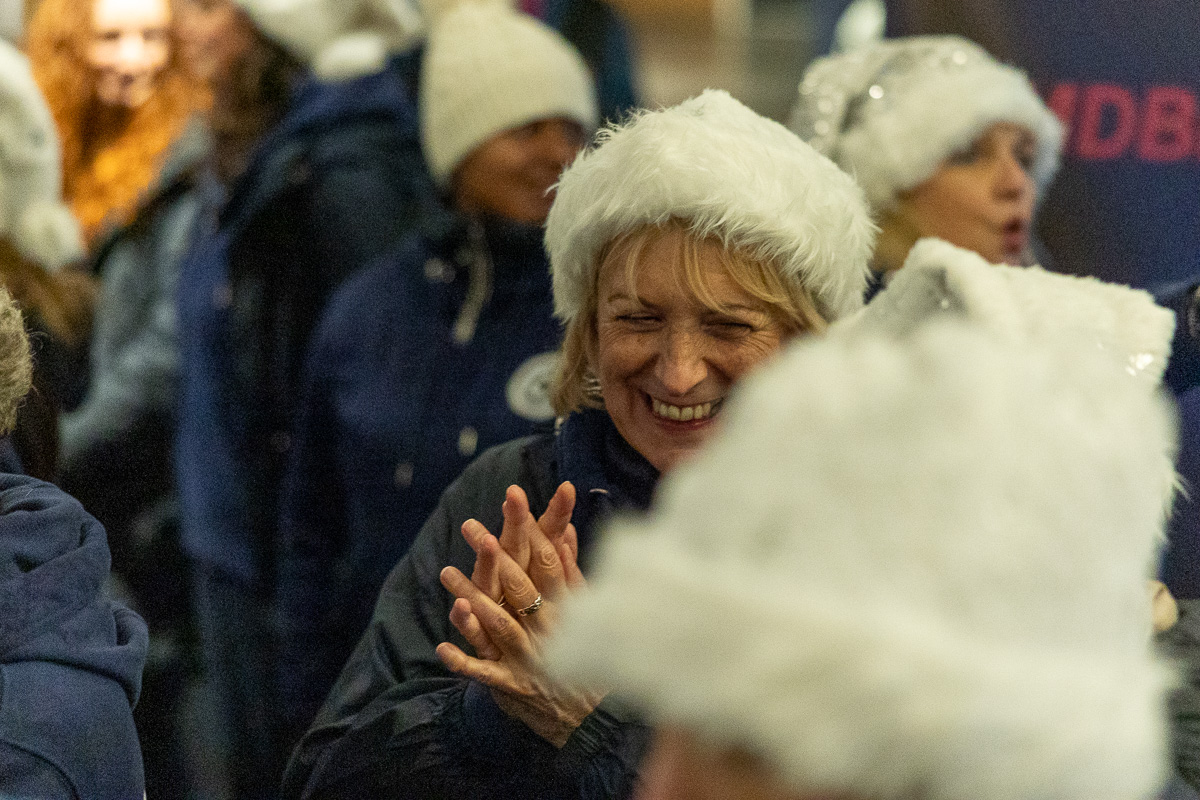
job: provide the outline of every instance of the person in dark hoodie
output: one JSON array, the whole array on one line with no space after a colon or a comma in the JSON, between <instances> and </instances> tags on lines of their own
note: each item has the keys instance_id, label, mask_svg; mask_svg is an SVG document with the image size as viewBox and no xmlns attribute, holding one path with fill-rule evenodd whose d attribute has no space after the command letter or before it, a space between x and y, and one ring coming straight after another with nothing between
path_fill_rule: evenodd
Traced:
<instances>
[{"instance_id":1,"label":"person in dark hoodie","mask_svg":"<svg viewBox=\"0 0 1200 800\"><path fill-rule=\"evenodd\" d=\"M216 212L204 215L181 270L178 297L181 385L175 459L180 495L182 545L194 571L193 588L204 666L216 701L234 797L268 798L275 793L286 755L279 743L279 714L270 675L275 657L270 606L279 487L291 439L301 368L310 333L334 287L360 267L391 250L402 237L421 225L426 204L436 203L420 155L416 116L402 61L417 38L421 20L402 2L383 9L347 0L288 1L236 0L239 52L212 82L215 180L209 183Z\"/></svg>"},{"instance_id":2,"label":"person in dark hoodie","mask_svg":"<svg viewBox=\"0 0 1200 800\"><path fill-rule=\"evenodd\" d=\"M0 797L129 800L144 796L142 760L132 714L149 645L146 626L138 615L107 598L102 591L111 563L104 529L78 502L51 484L15 472L9 458L0 467L0 664ZM19 403L30 388L32 369L30 348L21 315L7 291L0 289L0 431L11 432Z\"/></svg>"},{"instance_id":3,"label":"person in dark hoodie","mask_svg":"<svg viewBox=\"0 0 1200 800\"><path fill-rule=\"evenodd\" d=\"M423 146L433 177L445 191L453 220L448 235L410 239L394 254L356 275L335 293L311 344L296 436L283 496L278 599L282 639L278 676L291 736L299 741L369 621L378 592L392 566L402 557L446 488L480 451L548 425L554 416L547 388L562 330L552 316L551 282L541 231L554 194L549 191L598 123L597 104L587 67L577 51L554 30L496 0L451 3L433 20L423 56L420 98Z\"/></svg>"}]
</instances>

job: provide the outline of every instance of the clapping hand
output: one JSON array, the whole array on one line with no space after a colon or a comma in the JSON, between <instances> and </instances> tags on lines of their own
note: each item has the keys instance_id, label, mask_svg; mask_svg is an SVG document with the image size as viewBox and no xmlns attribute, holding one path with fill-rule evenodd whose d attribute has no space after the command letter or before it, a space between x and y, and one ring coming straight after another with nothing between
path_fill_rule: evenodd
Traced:
<instances>
[{"instance_id":1,"label":"clapping hand","mask_svg":"<svg viewBox=\"0 0 1200 800\"><path fill-rule=\"evenodd\" d=\"M542 644L555 626L562 597L585 583L577 564L577 542L573 526L569 522L575 499L573 486L564 482L540 519L532 517L525 494L516 486L509 488L504 505L504 528L499 540L475 520L463 525L463 534L478 556L471 579L451 566L441 572L441 583L456 596L449 619L477 653L473 658L451 643L440 644L436 652L450 671L488 686L501 709L559 748L599 702L599 695L549 680L540 665Z\"/></svg>"}]
</instances>

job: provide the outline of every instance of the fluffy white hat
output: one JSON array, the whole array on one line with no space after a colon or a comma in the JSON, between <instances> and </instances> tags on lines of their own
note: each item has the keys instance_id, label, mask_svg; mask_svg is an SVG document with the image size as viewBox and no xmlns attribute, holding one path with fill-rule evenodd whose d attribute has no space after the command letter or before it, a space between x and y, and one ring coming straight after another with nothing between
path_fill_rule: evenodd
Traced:
<instances>
[{"instance_id":1,"label":"fluffy white hat","mask_svg":"<svg viewBox=\"0 0 1200 800\"><path fill-rule=\"evenodd\" d=\"M1032 174L1040 194L1056 173L1064 135L1062 124L1045 105L1023 72L998 62L972 42L957 36L931 36L886 40L871 47L820 59L808 69L799 87L799 98L792 115L791 128L857 178L876 212L888 209L900 193L916 187L933 175L946 158L970 146L989 126L1002 121L1023 125L1034 134L1037 144Z\"/></svg>"},{"instance_id":2,"label":"fluffy white hat","mask_svg":"<svg viewBox=\"0 0 1200 800\"><path fill-rule=\"evenodd\" d=\"M492 135L538 120L562 116L579 123L590 134L599 123L593 78L579 53L562 35L530 16L513 10L505 0L462 0L456 3L440 3L436 11L427 3L431 23L423 59L419 106L424 150L432 177L444 186L463 159Z\"/></svg>"},{"instance_id":3,"label":"fluffy white hat","mask_svg":"<svg viewBox=\"0 0 1200 800\"><path fill-rule=\"evenodd\" d=\"M5 238L27 259L48 269L56 269L83 256L83 247L78 223L62 201L60 152L56 129L51 115L33 77L28 60L9 43L0 41L0 238Z\"/></svg>"},{"instance_id":4,"label":"fluffy white hat","mask_svg":"<svg viewBox=\"0 0 1200 800\"><path fill-rule=\"evenodd\" d=\"M345 80L378 72L384 67L389 54L407 50L417 42L423 32L423 20L414 0L234 0L263 32L309 66L317 77L331 81Z\"/></svg>"},{"instance_id":5,"label":"fluffy white hat","mask_svg":"<svg viewBox=\"0 0 1200 800\"><path fill-rule=\"evenodd\" d=\"M1150 604L1145 590L1162 516L1157 467L1171 437L1170 414L1158 397L1114 375L1110 365L1081 350L1076 358L1008 342L962 323L941 322L902 338L830 335L801 342L746 382L728 410L724 429L698 459L667 477L650 520L617 524L601 543L587 590L566 608L561 635L548 651L552 670L563 677L617 692L644 705L653 721L678 723L720 744L747 748L765 757L797 791L865 798L944 800L1136 800L1151 796L1163 768L1165 738L1162 703L1167 673L1150 652Z\"/></svg>"},{"instance_id":6,"label":"fluffy white hat","mask_svg":"<svg viewBox=\"0 0 1200 800\"><path fill-rule=\"evenodd\" d=\"M596 279L598 254L616 237L638 227L682 219L696 236L715 236L731 247L744 248L780 266L785 276L806 286L827 319L834 320L861 307L875 231L861 191L850 177L783 126L758 115L722 91L711 90L669 109L643 112L598 134L598 146L582 155L563 173L547 223L546 244L551 261L556 315L565 322L574 318Z\"/></svg>"},{"instance_id":7,"label":"fluffy white hat","mask_svg":"<svg viewBox=\"0 0 1200 800\"><path fill-rule=\"evenodd\" d=\"M990 264L977 254L934 238L920 240L911 250L903 268L895 273L885 289L855 317L841 321L846 328L880 330L902 335L942 315L962 318L1012 342L1059 343L1065 347L1083 347L1101 352L1121 369L1137 377L1148 386L1158 386L1169 357L1175 322L1173 313L1157 305L1147 292L1090 278L1055 274L1037 267L1024 268Z\"/></svg>"}]
</instances>

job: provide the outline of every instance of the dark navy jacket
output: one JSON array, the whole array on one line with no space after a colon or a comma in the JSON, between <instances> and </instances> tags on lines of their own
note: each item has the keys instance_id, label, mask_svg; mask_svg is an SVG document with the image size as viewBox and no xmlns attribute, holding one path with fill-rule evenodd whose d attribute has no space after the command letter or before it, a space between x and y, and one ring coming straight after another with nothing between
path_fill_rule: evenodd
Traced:
<instances>
[{"instance_id":1,"label":"dark navy jacket","mask_svg":"<svg viewBox=\"0 0 1200 800\"><path fill-rule=\"evenodd\" d=\"M145 624L135 613L105 598L101 590L109 572L109 553L103 528L78 503L55 486L24 476L0 473L0 797L73 798L80 800L137 800L143 796L142 761L131 710L138 696L148 642Z\"/></svg>"},{"instance_id":2,"label":"dark navy jacket","mask_svg":"<svg viewBox=\"0 0 1200 800\"><path fill-rule=\"evenodd\" d=\"M411 87L403 78L412 74L412 55L395 61L386 72L339 84L305 83L298 88L290 112L258 148L213 225L198 234L180 277L181 403L176 457L183 515L183 544L189 556L248 584L270 585L279 491L284 461L288 452L304 354L310 334L329 295L345 277L384 254L436 212L436 200L421 159Z\"/></svg>"},{"instance_id":3,"label":"dark navy jacket","mask_svg":"<svg viewBox=\"0 0 1200 800\"><path fill-rule=\"evenodd\" d=\"M548 426L554 415L547 394L561 329L552 318L551 284L540 229L490 221L464 225L439 243L420 238L346 282L333 297L312 342L282 510L282 560L279 572L279 604L283 642L279 679L297 736L306 729L366 626L383 580L407 550L446 487L486 448Z\"/></svg>"},{"instance_id":4,"label":"dark navy jacket","mask_svg":"<svg viewBox=\"0 0 1200 800\"><path fill-rule=\"evenodd\" d=\"M546 0L543 15L546 23L557 29L577 48L592 71L596 84L598 105L602 119L619 119L629 110L637 106L632 52L628 27L618 12L605 0Z\"/></svg>"},{"instance_id":5,"label":"dark navy jacket","mask_svg":"<svg viewBox=\"0 0 1200 800\"><path fill-rule=\"evenodd\" d=\"M569 416L555 433L508 442L485 453L447 490L409 552L388 577L369 626L304 740L295 752L284 779L283 798L377 798L391 800L509 800L596 800L629 797L650 735L648 727L609 701L602 702L559 750L501 712L486 688L448 673L434 651L442 640L470 648L447 619L453 597L439 585L439 572L449 564L470 574L476 558L459 533L463 521L475 517L493 533L502 530L501 506L509 484L524 487L535 515L542 513L559 482L570 479L579 493L573 521L579 532L580 564L586 575L600 525L614 510L647 509L659 475L620 435L606 412L590 411Z\"/></svg>"}]
</instances>

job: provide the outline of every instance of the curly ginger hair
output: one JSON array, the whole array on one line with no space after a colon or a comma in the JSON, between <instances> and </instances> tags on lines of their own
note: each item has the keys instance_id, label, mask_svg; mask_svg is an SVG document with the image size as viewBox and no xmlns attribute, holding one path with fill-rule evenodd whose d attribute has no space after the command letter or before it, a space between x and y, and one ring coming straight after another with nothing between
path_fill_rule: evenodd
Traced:
<instances>
[{"instance_id":1,"label":"curly ginger hair","mask_svg":"<svg viewBox=\"0 0 1200 800\"><path fill-rule=\"evenodd\" d=\"M156 182L170 144L180 135L189 117L208 102L206 90L180 63L178 42L173 29L170 34L170 54L153 96L137 109L124 114L103 108L96 97L94 72L86 59L92 36L93 0L40 0L26 30L26 48L36 79L54 116L62 147L64 196L82 227L90 248L104 231L129 222L145 194Z\"/></svg>"}]
</instances>

